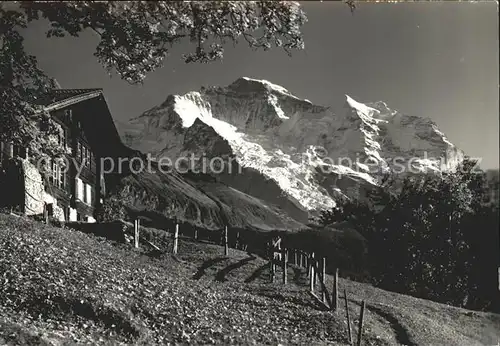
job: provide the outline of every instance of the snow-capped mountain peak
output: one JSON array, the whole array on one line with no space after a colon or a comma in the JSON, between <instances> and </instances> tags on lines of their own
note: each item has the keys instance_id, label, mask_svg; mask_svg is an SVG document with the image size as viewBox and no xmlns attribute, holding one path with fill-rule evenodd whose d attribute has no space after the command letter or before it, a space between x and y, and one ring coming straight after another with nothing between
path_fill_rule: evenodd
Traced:
<instances>
[{"instance_id":1,"label":"snow-capped mountain peak","mask_svg":"<svg viewBox=\"0 0 500 346\"><path fill-rule=\"evenodd\" d=\"M366 117L373 117L374 114L381 114L379 113L381 112L374 108L369 107L362 103L358 102L353 99L348 95L345 95L346 97L347 104L361 116Z\"/></svg>"},{"instance_id":2,"label":"snow-capped mountain peak","mask_svg":"<svg viewBox=\"0 0 500 346\"><path fill-rule=\"evenodd\" d=\"M418 169L440 170L443 166L443 159L447 168L455 166L464 156L429 119L405 115L391 109L382 101L364 104L346 95L346 114L333 114L328 107L313 104L308 100L298 98L285 88L264 80L242 77L226 87L208 87L181 95L169 96L165 102L131 121L130 127L136 129L125 134L126 142L134 148L160 157L166 156L173 160L188 153L184 143L193 141L185 136L195 136L187 131L198 119L214 130L205 133L219 138L196 138L199 147L197 152L210 151L214 142L222 140L227 142L230 154L240 166L258 172L264 180L269 180L278 185L283 194L300 204L304 209L311 210L333 207L339 195L357 198L363 197L363 191L378 183L383 175L411 161L411 166ZM262 190L253 192L262 195ZM246 179L242 176L234 179Z\"/></svg>"}]
</instances>

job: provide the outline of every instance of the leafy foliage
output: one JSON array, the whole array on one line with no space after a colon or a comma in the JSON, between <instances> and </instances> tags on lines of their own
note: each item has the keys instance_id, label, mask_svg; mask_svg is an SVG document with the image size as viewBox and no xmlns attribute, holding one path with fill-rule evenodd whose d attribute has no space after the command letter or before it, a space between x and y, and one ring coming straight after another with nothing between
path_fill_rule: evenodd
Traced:
<instances>
[{"instance_id":1,"label":"leafy foliage","mask_svg":"<svg viewBox=\"0 0 500 346\"><path fill-rule=\"evenodd\" d=\"M59 128L42 109L32 103L36 94L41 93L52 86L51 81L37 66L35 57L27 54L24 50L22 37L17 30L26 27L28 23L27 17L18 11L6 10L0 3L0 113L0 141L11 141L18 146L30 148L30 155L37 157L43 153L47 153L52 156L57 156L62 151L56 144L55 136Z\"/></svg>"},{"instance_id":2,"label":"leafy foliage","mask_svg":"<svg viewBox=\"0 0 500 346\"><path fill-rule=\"evenodd\" d=\"M184 55L185 62L208 62L223 58L223 45L227 42L237 43L241 37L254 49L268 49L273 46L282 47L288 52L292 49L302 49L304 45L300 29L306 21L305 15L297 3L282 1L261 2L239 1L165 1L153 2L147 1L125 2L111 1L107 2L77 1L54 5L43 3L22 2L22 7L30 20L42 17L50 21L53 28L47 32L48 36L62 37L66 35L76 36L85 29L91 29L101 37L94 56L110 71L114 69L124 79L132 83L141 83L147 74L161 66L171 47L183 39L189 39L193 44L195 50Z\"/></svg>"},{"instance_id":3,"label":"leafy foliage","mask_svg":"<svg viewBox=\"0 0 500 346\"><path fill-rule=\"evenodd\" d=\"M55 144L54 136L60 130L55 122L34 101L47 90L54 87L54 82L38 67L36 58L25 51L22 37L18 30L25 28L34 20L44 19L49 21L51 28L47 33L47 37L79 36L85 30L93 30L100 38L94 55L109 73L115 72L123 79L133 84L142 83L148 73L161 67L171 48L183 40L189 40L193 45L193 51L184 53L183 57L186 63L197 62L206 63L223 58L225 44L245 41L251 48L267 50L273 47L282 47L289 55L292 50L305 47L300 29L306 21L306 16L297 2L283 1L140 1L128 2L114 1L102 2L90 1L38 2L25 1L18 3L0 2L0 125L0 140L11 141L23 147L28 147L32 158L61 156L63 150ZM347 1L349 7L354 8L354 1Z\"/></svg>"},{"instance_id":4,"label":"leafy foliage","mask_svg":"<svg viewBox=\"0 0 500 346\"><path fill-rule=\"evenodd\" d=\"M123 201L113 196L104 199L103 203L98 205L98 209L96 211L96 218L98 222L110 222L116 220L126 220L128 215L127 211L124 205Z\"/></svg>"},{"instance_id":5,"label":"leafy foliage","mask_svg":"<svg viewBox=\"0 0 500 346\"><path fill-rule=\"evenodd\" d=\"M370 270L375 283L390 290L408 293L425 298L461 306L476 308L494 308L491 304L499 302L493 293L496 289L498 258L498 205L487 202L488 188L483 175L473 171L474 162L467 160L453 173L410 177L406 179L400 192L395 195L384 188L373 191L369 202L363 203L345 201L340 207L323 213L322 221L326 224L337 221L347 220L355 224L357 229L369 240L369 250L372 266Z\"/></svg>"}]
</instances>

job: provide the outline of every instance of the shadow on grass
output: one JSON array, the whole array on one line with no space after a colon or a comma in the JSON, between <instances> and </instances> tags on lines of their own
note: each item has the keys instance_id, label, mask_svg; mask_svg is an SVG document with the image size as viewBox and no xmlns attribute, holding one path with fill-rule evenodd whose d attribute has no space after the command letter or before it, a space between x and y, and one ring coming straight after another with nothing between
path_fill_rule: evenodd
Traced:
<instances>
[{"instance_id":1,"label":"shadow on grass","mask_svg":"<svg viewBox=\"0 0 500 346\"><path fill-rule=\"evenodd\" d=\"M396 339L398 343L404 345L413 346L418 345L412 341L408 333L407 329L402 326L399 322L397 318L390 313L372 305L366 305L367 309L377 314L387 320L390 324L395 334Z\"/></svg>"},{"instance_id":2,"label":"shadow on grass","mask_svg":"<svg viewBox=\"0 0 500 346\"><path fill-rule=\"evenodd\" d=\"M269 264L267 263L258 268L246 279L245 279L244 283L248 283L252 282L261 276L261 274L269 268Z\"/></svg>"},{"instance_id":3,"label":"shadow on grass","mask_svg":"<svg viewBox=\"0 0 500 346\"><path fill-rule=\"evenodd\" d=\"M217 258L216 258L205 261L195 274L193 275L192 279L197 280L198 280L205 275L205 271L212 266L227 259L226 257L219 257Z\"/></svg>"},{"instance_id":4,"label":"shadow on grass","mask_svg":"<svg viewBox=\"0 0 500 346\"><path fill-rule=\"evenodd\" d=\"M256 257L252 255L250 255L250 256L230 265L223 269L218 272L215 277L216 281L223 282L228 280L224 277L231 271L241 267L252 261L256 259Z\"/></svg>"}]
</instances>

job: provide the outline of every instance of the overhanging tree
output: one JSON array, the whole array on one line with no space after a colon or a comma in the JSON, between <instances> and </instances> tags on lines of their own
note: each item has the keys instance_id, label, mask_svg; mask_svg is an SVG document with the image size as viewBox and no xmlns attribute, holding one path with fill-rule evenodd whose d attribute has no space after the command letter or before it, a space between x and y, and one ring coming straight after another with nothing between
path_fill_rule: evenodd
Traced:
<instances>
[{"instance_id":1,"label":"overhanging tree","mask_svg":"<svg viewBox=\"0 0 500 346\"><path fill-rule=\"evenodd\" d=\"M98 60L109 73L115 72L123 79L133 84L142 83L149 72L161 67L172 46L184 40L190 40L193 50L182 55L186 63L197 62L206 63L223 58L225 44L243 42L256 50L280 47L290 54L295 49L304 49L301 29L307 18L297 2L283 1L145 1L124 2L118 1L92 1L38 2L24 1L19 3L0 2L0 140L7 141L29 148L32 156L59 156L61 152L54 135L58 131L58 127L35 101L46 90L54 87L52 80L38 67L36 58L25 51L19 29L26 28L31 22L42 18L49 21L51 28L47 33L47 37L79 36L84 30L93 30L100 38L94 54ZM355 1L349 0L347 4L353 10Z\"/></svg>"}]
</instances>

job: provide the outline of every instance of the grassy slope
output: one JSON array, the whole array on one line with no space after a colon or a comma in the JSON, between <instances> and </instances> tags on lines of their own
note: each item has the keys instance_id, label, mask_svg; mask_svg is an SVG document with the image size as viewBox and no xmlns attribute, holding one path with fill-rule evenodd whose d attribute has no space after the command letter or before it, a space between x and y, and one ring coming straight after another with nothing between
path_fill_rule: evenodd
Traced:
<instances>
[{"instance_id":1,"label":"grassy slope","mask_svg":"<svg viewBox=\"0 0 500 346\"><path fill-rule=\"evenodd\" d=\"M231 249L229 258L223 258L220 246L180 241L179 258L159 253L149 253L70 230L52 228L23 219L0 214L0 345L9 341L14 344L129 343L144 344L167 343L268 344L346 344L345 310L342 303L337 315L319 309L308 296L304 272L291 266L289 274L291 285L267 284L268 273L265 260ZM500 316L465 310L380 290L364 284L340 280L341 292L345 287L350 294L350 314L356 319L359 314L359 301L364 298L367 302L365 344L380 345L394 344L455 345L496 344L500 337Z\"/></svg>"}]
</instances>

